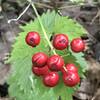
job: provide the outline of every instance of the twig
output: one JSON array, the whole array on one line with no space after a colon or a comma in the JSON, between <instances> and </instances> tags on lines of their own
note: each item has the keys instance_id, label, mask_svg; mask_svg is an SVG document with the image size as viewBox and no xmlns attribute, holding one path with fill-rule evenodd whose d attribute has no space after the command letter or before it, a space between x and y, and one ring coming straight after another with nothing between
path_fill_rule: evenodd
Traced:
<instances>
[{"instance_id":1,"label":"twig","mask_svg":"<svg viewBox=\"0 0 100 100\"><path fill-rule=\"evenodd\" d=\"M26 12L29 8L31 4L29 3L27 7L25 9L18 17L19 18L13 19L8 20L8 23L11 23L13 21L18 21Z\"/></svg>"},{"instance_id":2,"label":"twig","mask_svg":"<svg viewBox=\"0 0 100 100\"><path fill-rule=\"evenodd\" d=\"M34 4L41 7L45 7L50 9L54 8L51 6L46 4L34 2Z\"/></svg>"},{"instance_id":3,"label":"twig","mask_svg":"<svg viewBox=\"0 0 100 100\"><path fill-rule=\"evenodd\" d=\"M91 100L95 100L96 96L93 96Z\"/></svg>"},{"instance_id":4,"label":"twig","mask_svg":"<svg viewBox=\"0 0 100 100\"><path fill-rule=\"evenodd\" d=\"M96 15L92 20L90 24L91 26L93 24L96 19L100 16L100 10L99 10Z\"/></svg>"},{"instance_id":5,"label":"twig","mask_svg":"<svg viewBox=\"0 0 100 100\"><path fill-rule=\"evenodd\" d=\"M66 5L68 6L63 6L57 9L59 9L59 10L71 8L80 7L80 5Z\"/></svg>"}]
</instances>

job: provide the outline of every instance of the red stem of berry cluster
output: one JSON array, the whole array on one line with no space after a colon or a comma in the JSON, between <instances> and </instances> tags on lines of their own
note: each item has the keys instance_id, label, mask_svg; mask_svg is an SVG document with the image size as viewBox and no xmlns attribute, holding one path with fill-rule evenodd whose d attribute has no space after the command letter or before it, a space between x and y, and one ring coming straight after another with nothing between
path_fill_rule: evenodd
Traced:
<instances>
[{"instance_id":1,"label":"red stem of berry cluster","mask_svg":"<svg viewBox=\"0 0 100 100\"><path fill-rule=\"evenodd\" d=\"M54 55L58 55L57 54L50 41L49 40L44 27L41 21L40 17L34 4L35 3L30 0L29 2L30 2L32 6L37 17L41 26L42 30L47 41L50 47L54 54ZM63 66L63 68L67 73L67 70L65 66Z\"/></svg>"}]
</instances>

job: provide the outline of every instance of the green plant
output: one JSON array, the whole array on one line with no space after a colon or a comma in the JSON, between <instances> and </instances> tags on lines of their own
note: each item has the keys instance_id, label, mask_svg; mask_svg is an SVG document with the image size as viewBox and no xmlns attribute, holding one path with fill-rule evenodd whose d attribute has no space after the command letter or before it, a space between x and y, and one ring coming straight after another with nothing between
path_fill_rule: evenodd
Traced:
<instances>
[{"instance_id":1,"label":"green plant","mask_svg":"<svg viewBox=\"0 0 100 100\"><path fill-rule=\"evenodd\" d=\"M80 25L75 21L67 17L60 16L59 14L55 13L55 11L44 13L41 17L38 14L36 10L33 5L33 7L34 9L38 17L38 18L33 21L32 21L25 26L21 26L21 29L23 29L23 32L19 33L19 35L16 39L16 43L13 46L13 50L10 57L8 62L10 62L12 66L12 72L9 78L8 83L10 85L9 90L9 95L12 97L16 98L16 100L57 100L60 95L62 99L63 100L72 100L72 96L75 91L78 87L78 84L75 88L73 88L68 87L63 84L62 79L56 87L52 88L48 88L43 85L41 81L41 78L36 76L32 74L32 63L31 61L32 55L38 52L44 52L48 55L51 55L56 53L61 56L62 56L66 64L67 63L73 63L77 66L78 66L80 78L84 76L84 70L85 70L87 65L85 59L83 58L84 54L82 52L80 53L73 53L70 48L66 49L61 51L53 49L51 44L50 39L54 33L62 33L67 34L68 38L69 36L69 41L71 41L75 38L77 38L81 36L85 33L87 33L81 25ZM28 32L30 32L31 31L35 31L40 33L41 41L39 45L33 48L32 48L25 43L25 38ZM59 73L60 75L61 77L61 73Z\"/></svg>"}]
</instances>

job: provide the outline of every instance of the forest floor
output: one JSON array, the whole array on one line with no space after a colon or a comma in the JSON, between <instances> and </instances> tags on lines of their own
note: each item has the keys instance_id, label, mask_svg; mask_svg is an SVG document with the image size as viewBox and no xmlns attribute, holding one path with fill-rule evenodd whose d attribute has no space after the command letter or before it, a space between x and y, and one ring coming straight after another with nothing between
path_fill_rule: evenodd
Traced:
<instances>
[{"instance_id":1,"label":"forest floor","mask_svg":"<svg viewBox=\"0 0 100 100\"><path fill-rule=\"evenodd\" d=\"M88 37L85 38L88 43L89 47L88 53L87 51L86 53L86 57L88 65L88 70L86 74L86 79L83 79L81 82L79 90L73 95L73 100L100 100L100 59L100 7L98 5L94 5L86 4L83 6L75 5L71 5L64 8L60 10L60 14L64 16L68 16L78 21L88 32ZM5 61L8 57L9 56L12 49L11 45L14 43L16 37L21 30L20 31L19 25L24 25L31 20L34 20L35 16L33 10L32 12L31 6L28 10L17 22L14 22L8 23L8 20L13 18L17 18L19 15L25 8L28 4L26 2L22 4L20 4L16 1L12 0L1 0L0 9L0 100L11 100L8 95L8 84L6 83L10 70L10 64L6 64L4 63ZM37 4L37 9L40 15L44 12L49 8L50 9L48 5L52 5L54 8L54 5L51 1L51 4L47 4L40 6L42 5ZM65 5L66 4L62 3L57 6Z\"/></svg>"}]
</instances>

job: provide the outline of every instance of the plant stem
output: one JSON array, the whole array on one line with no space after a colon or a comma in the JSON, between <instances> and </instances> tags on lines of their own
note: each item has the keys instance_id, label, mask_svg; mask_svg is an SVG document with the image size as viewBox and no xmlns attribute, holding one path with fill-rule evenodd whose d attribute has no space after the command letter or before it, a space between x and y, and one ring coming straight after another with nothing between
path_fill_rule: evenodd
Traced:
<instances>
[{"instance_id":1,"label":"plant stem","mask_svg":"<svg viewBox=\"0 0 100 100\"><path fill-rule=\"evenodd\" d=\"M38 19L40 24L45 37L51 49L56 56L57 54L55 50L49 40L44 27L41 21L40 17L34 4L35 3L31 1L31 4ZM65 66L63 66L64 69L67 73L67 70Z\"/></svg>"},{"instance_id":2,"label":"plant stem","mask_svg":"<svg viewBox=\"0 0 100 100\"><path fill-rule=\"evenodd\" d=\"M53 48L53 47L49 40L45 30L43 24L42 23L39 15L33 2L31 4L35 12L40 24L45 37L51 49L56 56L57 54Z\"/></svg>"}]
</instances>

